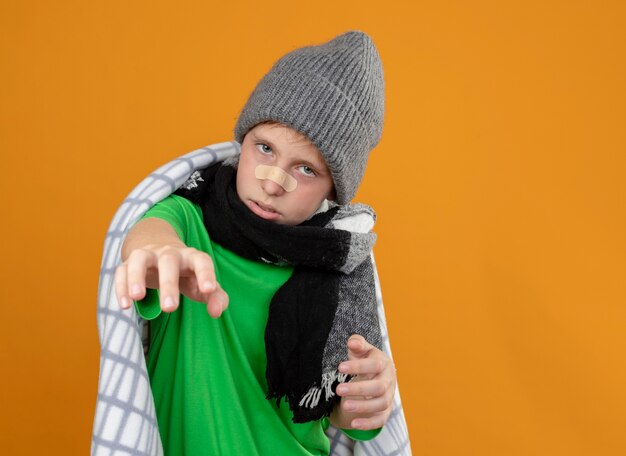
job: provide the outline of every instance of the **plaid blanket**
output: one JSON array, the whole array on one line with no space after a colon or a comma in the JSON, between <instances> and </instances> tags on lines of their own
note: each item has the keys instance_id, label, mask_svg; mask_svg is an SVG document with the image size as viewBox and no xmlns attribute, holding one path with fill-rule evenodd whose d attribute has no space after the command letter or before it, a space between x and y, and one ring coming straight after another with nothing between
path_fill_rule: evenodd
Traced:
<instances>
[{"instance_id":1,"label":"plaid blanket","mask_svg":"<svg viewBox=\"0 0 626 456\"><path fill-rule=\"evenodd\" d=\"M124 311L120 310L114 291L114 273L121 260L120 256L121 246L128 231L149 208L169 195L184 183L195 170L199 170L239 153L240 145L236 142L224 142L195 150L164 165L144 179L126 198L114 216L106 235L99 279L97 319L101 348L98 393L93 429L91 455L128 455L157 456L163 454L157 423L154 404L144 356L147 341L144 335L145 322L138 315L133 307ZM331 456L364 455L411 455L410 444L399 393L396 391L392 413L381 433L376 438L366 442L354 442L333 426L326 431L331 443ZM376 274L376 290L384 351L391 356L378 278Z\"/></svg>"}]
</instances>

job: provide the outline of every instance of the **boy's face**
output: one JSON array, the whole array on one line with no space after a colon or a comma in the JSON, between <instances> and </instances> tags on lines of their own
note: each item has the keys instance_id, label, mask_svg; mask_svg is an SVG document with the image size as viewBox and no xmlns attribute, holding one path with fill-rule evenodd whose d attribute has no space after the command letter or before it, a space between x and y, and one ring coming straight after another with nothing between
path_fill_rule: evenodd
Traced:
<instances>
[{"instance_id":1,"label":"boy's face","mask_svg":"<svg viewBox=\"0 0 626 456\"><path fill-rule=\"evenodd\" d=\"M311 217L320 206L324 199L330 199L333 195L333 182L331 174L320 152L308 139L296 131L281 124L258 124L244 136L239 160L236 183L238 197L257 216L280 224L297 225ZM296 188L289 192L273 179L260 179L255 176L255 171L258 165L277 166L296 180Z\"/></svg>"}]
</instances>

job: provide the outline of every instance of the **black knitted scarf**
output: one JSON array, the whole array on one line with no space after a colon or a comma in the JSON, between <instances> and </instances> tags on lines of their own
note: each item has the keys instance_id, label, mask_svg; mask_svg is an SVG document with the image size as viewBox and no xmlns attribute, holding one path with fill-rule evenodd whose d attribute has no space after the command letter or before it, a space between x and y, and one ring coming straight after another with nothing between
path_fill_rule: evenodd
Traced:
<instances>
[{"instance_id":1,"label":"black knitted scarf","mask_svg":"<svg viewBox=\"0 0 626 456\"><path fill-rule=\"evenodd\" d=\"M293 421L299 423L316 420L329 415L338 399L335 393L336 385L351 378L336 371L340 362L348 359L347 340L353 334L359 334L376 347L381 348L381 337L377 313L374 274L370 254L376 235L370 231L375 216L370 207L360 204L333 207L296 226L286 226L262 219L251 212L237 196L235 185L236 168L220 163L195 173L176 193L201 206L205 225L211 239L224 247L245 258L281 265L294 265L294 273L272 298L265 334L267 361L266 376L269 390L266 398L280 400L285 396L294 415ZM350 230L365 221L370 223L368 229Z\"/></svg>"}]
</instances>

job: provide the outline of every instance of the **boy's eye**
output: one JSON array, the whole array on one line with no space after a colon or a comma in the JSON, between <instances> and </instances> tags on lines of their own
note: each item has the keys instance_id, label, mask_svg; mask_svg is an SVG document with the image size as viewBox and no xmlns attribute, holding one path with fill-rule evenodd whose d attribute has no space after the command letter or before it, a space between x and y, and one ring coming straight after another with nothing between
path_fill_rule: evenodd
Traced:
<instances>
[{"instance_id":1,"label":"boy's eye","mask_svg":"<svg viewBox=\"0 0 626 456\"><path fill-rule=\"evenodd\" d=\"M314 170L309 167L305 165L302 165L300 168L301 172L306 175L309 176L314 176L316 175Z\"/></svg>"},{"instance_id":2,"label":"boy's eye","mask_svg":"<svg viewBox=\"0 0 626 456\"><path fill-rule=\"evenodd\" d=\"M272 149L266 144L257 144L257 148L261 153L268 154L272 152Z\"/></svg>"}]
</instances>

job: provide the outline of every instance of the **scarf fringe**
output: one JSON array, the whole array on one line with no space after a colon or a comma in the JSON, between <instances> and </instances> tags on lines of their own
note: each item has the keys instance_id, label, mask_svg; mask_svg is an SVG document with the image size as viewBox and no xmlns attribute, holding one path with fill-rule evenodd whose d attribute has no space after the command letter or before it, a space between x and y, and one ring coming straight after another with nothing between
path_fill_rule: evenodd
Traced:
<instances>
[{"instance_id":1,"label":"scarf fringe","mask_svg":"<svg viewBox=\"0 0 626 456\"><path fill-rule=\"evenodd\" d=\"M319 403L323 391L325 394L325 401L326 401L335 396L333 385L345 382L348 377L348 374L339 373L338 371L333 371L322 374L322 378L321 385L313 385L302 398L299 403L299 407L315 408Z\"/></svg>"}]
</instances>

